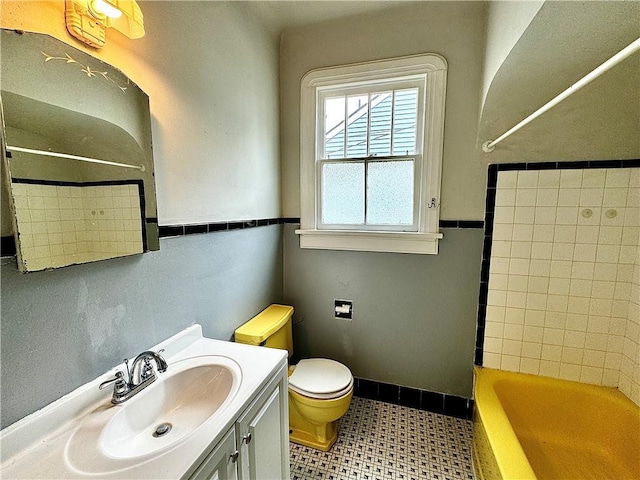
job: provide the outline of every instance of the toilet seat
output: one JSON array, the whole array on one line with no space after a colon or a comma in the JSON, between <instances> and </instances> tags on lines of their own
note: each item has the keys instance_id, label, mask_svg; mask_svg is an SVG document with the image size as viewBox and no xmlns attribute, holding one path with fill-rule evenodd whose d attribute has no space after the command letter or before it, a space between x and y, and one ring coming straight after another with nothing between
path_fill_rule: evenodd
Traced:
<instances>
[{"instance_id":1,"label":"toilet seat","mask_svg":"<svg viewBox=\"0 0 640 480\"><path fill-rule=\"evenodd\" d=\"M348 393L353 387L353 377L349 369L344 365L340 363L329 359L319 358L313 359L305 359L300 361L289 378L289 387L291 390L307 397L318 399L332 399L340 397Z\"/></svg>"}]
</instances>

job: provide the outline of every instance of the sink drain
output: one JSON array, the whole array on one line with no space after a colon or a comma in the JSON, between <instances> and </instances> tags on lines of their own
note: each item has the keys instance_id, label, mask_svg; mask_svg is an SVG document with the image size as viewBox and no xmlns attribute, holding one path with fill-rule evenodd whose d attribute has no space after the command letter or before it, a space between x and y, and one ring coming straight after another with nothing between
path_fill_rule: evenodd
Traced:
<instances>
[{"instance_id":1,"label":"sink drain","mask_svg":"<svg viewBox=\"0 0 640 480\"><path fill-rule=\"evenodd\" d=\"M157 437L155 438L161 437L169 433L172 428L172 424L170 423L163 423L159 425L158 425L155 430L152 437Z\"/></svg>"}]
</instances>

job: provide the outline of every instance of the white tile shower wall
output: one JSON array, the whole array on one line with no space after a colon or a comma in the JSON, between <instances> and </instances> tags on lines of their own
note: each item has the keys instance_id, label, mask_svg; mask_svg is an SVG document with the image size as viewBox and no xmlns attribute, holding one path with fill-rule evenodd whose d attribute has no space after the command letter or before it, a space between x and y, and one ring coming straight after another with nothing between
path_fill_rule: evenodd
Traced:
<instances>
[{"instance_id":1,"label":"white tile shower wall","mask_svg":"<svg viewBox=\"0 0 640 480\"><path fill-rule=\"evenodd\" d=\"M34 270L143 252L142 227L139 195L137 185L98 186L74 187L13 183L12 188L16 209L22 255L30 270Z\"/></svg>"},{"instance_id":2,"label":"white tile shower wall","mask_svg":"<svg viewBox=\"0 0 640 480\"><path fill-rule=\"evenodd\" d=\"M623 364L635 372L636 388L638 356L638 329L630 315L630 298L639 291L633 283L640 234L639 169L614 169L500 171L498 175L484 345L484 366L610 386L618 386Z\"/></svg>"},{"instance_id":3,"label":"white tile shower wall","mask_svg":"<svg viewBox=\"0 0 640 480\"><path fill-rule=\"evenodd\" d=\"M622 362L620 374L619 386L620 390L633 400L636 404L640 405L640 248L638 248L636 256L632 279L630 289L630 301L627 325L623 348ZM634 175L631 179L628 203L633 205L640 206L640 175ZM640 225L640 218L635 217L635 221Z\"/></svg>"}]
</instances>

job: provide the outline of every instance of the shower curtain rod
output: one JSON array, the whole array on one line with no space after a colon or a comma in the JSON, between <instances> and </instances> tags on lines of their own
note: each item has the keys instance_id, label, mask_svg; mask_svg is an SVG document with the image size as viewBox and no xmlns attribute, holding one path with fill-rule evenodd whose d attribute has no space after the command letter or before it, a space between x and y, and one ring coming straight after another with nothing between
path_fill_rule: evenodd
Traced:
<instances>
[{"instance_id":1,"label":"shower curtain rod","mask_svg":"<svg viewBox=\"0 0 640 480\"><path fill-rule=\"evenodd\" d=\"M115 166L132 169L136 169L144 172L145 168L144 165L133 165L109 161L80 156L54 152L31 149L7 145L6 150L33 154L37 155L55 157L88 162L106 165Z\"/></svg>"},{"instance_id":2,"label":"shower curtain rod","mask_svg":"<svg viewBox=\"0 0 640 480\"><path fill-rule=\"evenodd\" d=\"M487 140L482 145L482 149L485 153L489 153L495 150L495 146L512 134L574 93L616 65L621 62L640 49L640 37L578 81L558 95L510 129L494 140Z\"/></svg>"}]
</instances>

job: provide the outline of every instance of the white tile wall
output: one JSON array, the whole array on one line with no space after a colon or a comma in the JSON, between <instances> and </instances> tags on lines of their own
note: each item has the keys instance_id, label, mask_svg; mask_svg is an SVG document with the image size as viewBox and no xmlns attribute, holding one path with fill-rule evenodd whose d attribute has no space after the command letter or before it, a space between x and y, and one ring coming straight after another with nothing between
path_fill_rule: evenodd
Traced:
<instances>
[{"instance_id":1,"label":"white tile wall","mask_svg":"<svg viewBox=\"0 0 640 480\"><path fill-rule=\"evenodd\" d=\"M56 186L13 183L12 188L15 203L22 258L30 271L110 258L142 252L142 226L138 187L134 185L100 186Z\"/></svg>"},{"instance_id":2,"label":"white tile wall","mask_svg":"<svg viewBox=\"0 0 640 480\"><path fill-rule=\"evenodd\" d=\"M498 172L484 349L484 366L611 386L618 386L637 402L640 395L640 325L638 301L640 297L638 248L640 237L640 169L611 169L518 171Z\"/></svg>"},{"instance_id":3,"label":"white tile wall","mask_svg":"<svg viewBox=\"0 0 640 480\"><path fill-rule=\"evenodd\" d=\"M628 292L630 300L625 335L618 348L622 348L622 355L616 359L620 368L619 388L637 404L640 405L640 248L637 248L633 268L625 263L625 269L623 273L624 280L631 280L623 284L628 286ZM631 176L630 183L630 190L627 203L630 208L625 214L624 223L637 226L632 228L623 231L622 243L624 247L640 243L640 215L636 207L640 207L640 169L636 169ZM626 295L627 287L618 291L619 296Z\"/></svg>"}]
</instances>

